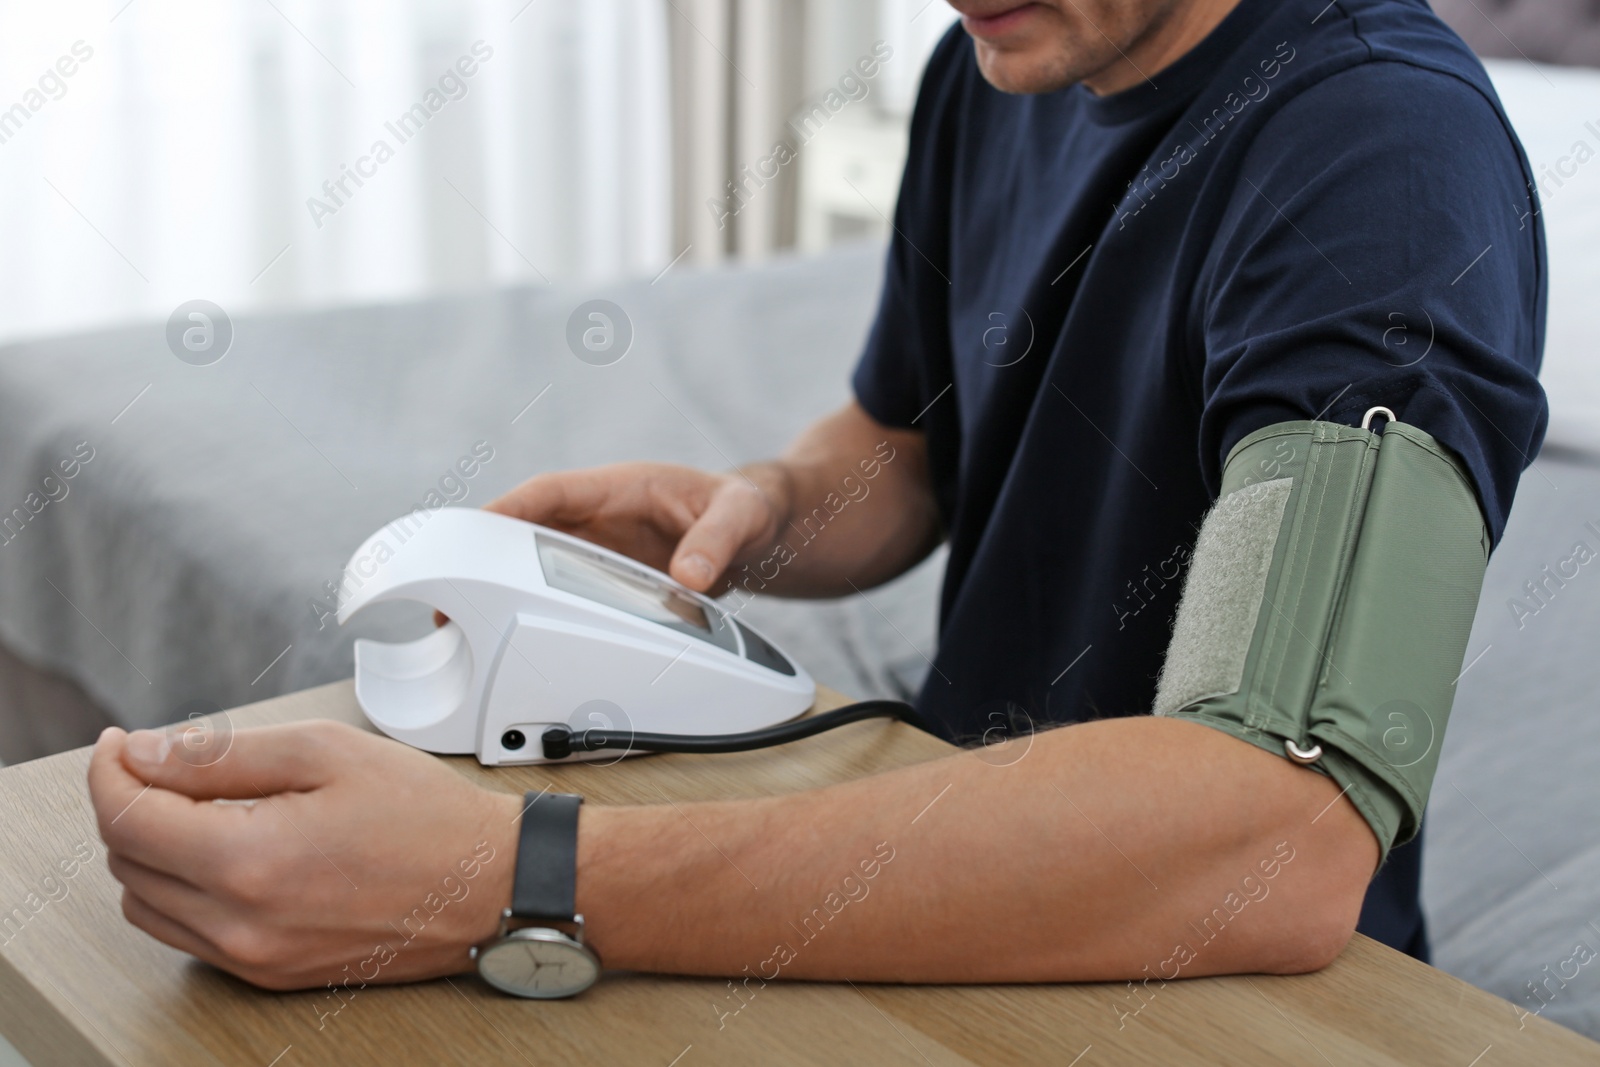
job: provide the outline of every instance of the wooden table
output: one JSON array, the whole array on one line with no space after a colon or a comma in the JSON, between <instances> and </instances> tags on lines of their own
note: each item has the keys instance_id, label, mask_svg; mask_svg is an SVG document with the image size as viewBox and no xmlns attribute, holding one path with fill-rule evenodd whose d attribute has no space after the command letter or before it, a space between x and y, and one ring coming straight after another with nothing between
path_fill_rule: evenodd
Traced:
<instances>
[{"instance_id":1,"label":"wooden table","mask_svg":"<svg viewBox=\"0 0 1600 1067\"><path fill-rule=\"evenodd\" d=\"M1512 1005L1359 936L1333 966L1310 976L1201 979L1171 982L1129 1019L1118 1009L1141 1003L1126 985L934 987L775 983L760 989L741 1011L718 1022L730 991L721 980L612 975L575 1001L546 1003L500 997L471 976L404 987L369 987L317 1027L324 994L271 994L256 990L158 943L124 922L85 793L86 748L0 770L0 1029L34 1065L339 1065L603 1063L693 1067L706 1063L939 1065L965 1063L1148 1064L1436 1064L1453 1066L1600 1064L1600 1046L1537 1017L1520 1021ZM950 747L905 725L880 721L857 724L783 749L732 755L650 757L608 767L483 769L468 757L450 760L461 773L496 788L518 792L546 784L606 803L703 799L799 790L937 757ZM338 683L227 713L234 727L319 717L362 723L349 683ZM57 865L76 850L96 855L66 879ZM973 936L981 941L984 923L1004 921L1003 911L974 919Z\"/></svg>"}]
</instances>

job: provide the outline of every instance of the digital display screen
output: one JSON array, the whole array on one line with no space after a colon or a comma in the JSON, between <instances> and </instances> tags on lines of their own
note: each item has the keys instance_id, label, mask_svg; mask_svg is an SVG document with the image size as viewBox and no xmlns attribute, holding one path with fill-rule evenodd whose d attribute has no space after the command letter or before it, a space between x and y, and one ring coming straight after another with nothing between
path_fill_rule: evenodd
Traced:
<instances>
[{"instance_id":1,"label":"digital display screen","mask_svg":"<svg viewBox=\"0 0 1600 1067\"><path fill-rule=\"evenodd\" d=\"M681 590L646 573L591 550L536 534L537 553L548 586L617 609L736 653L739 647L732 628L719 612L709 611L697 600Z\"/></svg>"}]
</instances>

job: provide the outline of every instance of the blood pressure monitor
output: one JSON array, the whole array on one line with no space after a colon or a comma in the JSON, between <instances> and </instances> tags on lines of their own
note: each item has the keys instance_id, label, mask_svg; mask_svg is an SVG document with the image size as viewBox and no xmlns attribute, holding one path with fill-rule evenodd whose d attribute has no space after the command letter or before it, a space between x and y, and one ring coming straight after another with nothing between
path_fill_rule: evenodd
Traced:
<instances>
[{"instance_id":1,"label":"blood pressure monitor","mask_svg":"<svg viewBox=\"0 0 1600 1067\"><path fill-rule=\"evenodd\" d=\"M549 733L721 735L759 730L795 717L812 705L816 689L810 676L752 628L714 602L635 560L557 531L477 509L446 508L414 512L383 527L357 550L344 571L338 616L341 625L370 604L396 600L417 600L448 616L450 622L415 641L392 644L364 638L355 642L355 694L364 713L379 730L401 741L435 753L474 753L484 765L548 762L541 741ZM616 758L616 742L607 750L585 751L573 744L570 759Z\"/></svg>"}]
</instances>

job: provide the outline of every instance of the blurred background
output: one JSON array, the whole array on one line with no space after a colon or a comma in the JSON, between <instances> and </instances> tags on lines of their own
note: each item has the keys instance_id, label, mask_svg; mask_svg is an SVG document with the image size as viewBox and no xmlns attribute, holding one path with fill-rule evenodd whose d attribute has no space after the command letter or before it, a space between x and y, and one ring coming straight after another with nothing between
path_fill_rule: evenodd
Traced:
<instances>
[{"instance_id":1,"label":"blurred background","mask_svg":"<svg viewBox=\"0 0 1600 1067\"><path fill-rule=\"evenodd\" d=\"M235 312L401 298L475 287L656 273L672 263L709 263L881 234L894 203L906 123L924 58L955 16L943 0L590 0L580 5L528 0L260 0L53 0L48 4L9 5L0 28L0 108L12 108L0 134L0 340L165 315L177 304L201 294ZM430 109L422 132L390 126L415 103ZM779 141L803 149L794 160L763 165ZM362 184L324 191L354 168L373 172ZM870 79L856 68L877 43L883 59ZM362 163L381 139L394 157ZM469 78L451 74L463 56L477 69Z\"/></svg>"}]
</instances>

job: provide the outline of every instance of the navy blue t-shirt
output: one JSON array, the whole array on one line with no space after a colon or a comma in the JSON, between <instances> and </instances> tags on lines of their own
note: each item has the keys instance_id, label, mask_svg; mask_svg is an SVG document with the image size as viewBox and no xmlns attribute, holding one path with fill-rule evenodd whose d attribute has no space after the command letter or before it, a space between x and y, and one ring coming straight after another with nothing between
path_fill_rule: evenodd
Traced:
<instances>
[{"instance_id":1,"label":"navy blue t-shirt","mask_svg":"<svg viewBox=\"0 0 1600 1067\"><path fill-rule=\"evenodd\" d=\"M916 701L926 722L952 740L973 741L997 729L1149 712L1191 549L1230 448L1252 430L1283 421L1318 418L1358 425L1366 409L1382 404L1452 448L1470 469L1492 537L1502 533L1519 475L1541 444L1547 413L1536 375L1543 339L1544 249L1531 173L1480 63L1420 0L1243 0L1215 31L1179 61L1125 92L1099 98L1081 85L1037 96L1004 95L982 80L968 36L956 26L931 57L916 106L879 311L853 382L858 401L881 423L926 431L936 496L950 546L936 662ZM1362 931L1417 955L1426 951L1417 895L1417 842L1394 851L1369 892Z\"/></svg>"}]
</instances>

